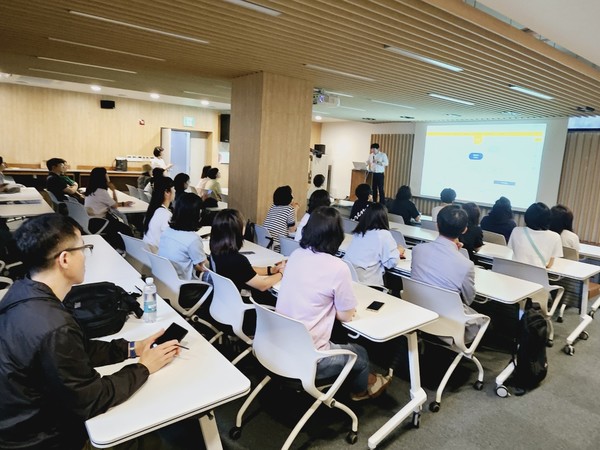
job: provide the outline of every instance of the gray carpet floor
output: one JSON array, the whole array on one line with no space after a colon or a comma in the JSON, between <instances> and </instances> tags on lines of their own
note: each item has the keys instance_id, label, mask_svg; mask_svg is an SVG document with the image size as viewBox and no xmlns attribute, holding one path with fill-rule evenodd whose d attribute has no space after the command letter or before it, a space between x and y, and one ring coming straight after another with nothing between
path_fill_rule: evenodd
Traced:
<instances>
[{"instance_id":1,"label":"gray carpet floor","mask_svg":"<svg viewBox=\"0 0 600 450\"><path fill-rule=\"evenodd\" d=\"M589 340L576 342L574 356L568 356L562 351L566 337L577 324L578 318L575 309L567 309L564 323L555 323L555 347L548 348L549 374L538 388L520 397L513 395L502 399L495 394L495 378L510 359L510 354L484 348L476 353L485 369L484 390L476 391L472 386L476 379L476 369L473 363L465 360L460 364L443 394L441 408L438 413L429 412L427 405L434 399L436 386L454 355L443 348L427 345L421 357L422 382L428 396L418 429L412 428L408 420L379 445L377 449L513 449L600 449L600 357L600 316L588 326ZM234 425L236 413L244 398L217 408L216 414L223 445L226 449L279 449L292 428L312 402L308 395L271 383L249 409L241 437L235 441L229 438L229 429ZM403 358L397 363L394 379L388 391L377 399L354 403L342 389L336 397L355 411L359 419L358 441L352 448L366 449L368 437L407 402L409 385L405 357L406 340L402 339L386 346L366 343L375 369L381 370L397 351ZM321 406L292 444L292 449L345 449L351 447L344 439L351 422L343 413ZM178 450L203 448L198 422L190 419L163 429L161 435L167 447ZM251 379L253 388L264 373L251 355L238 366Z\"/></svg>"}]
</instances>

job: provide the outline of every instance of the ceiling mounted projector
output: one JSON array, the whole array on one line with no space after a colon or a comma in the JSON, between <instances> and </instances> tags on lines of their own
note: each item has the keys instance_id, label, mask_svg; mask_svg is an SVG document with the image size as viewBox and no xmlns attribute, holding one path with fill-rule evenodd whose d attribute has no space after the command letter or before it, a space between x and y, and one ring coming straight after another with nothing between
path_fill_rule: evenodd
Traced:
<instances>
[{"instance_id":1,"label":"ceiling mounted projector","mask_svg":"<svg viewBox=\"0 0 600 450\"><path fill-rule=\"evenodd\" d=\"M313 93L313 105L319 105L329 107L338 107L340 104L340 98L334 95L326 93L323 89L315 89Z\"/></svg>"}]
</instances>

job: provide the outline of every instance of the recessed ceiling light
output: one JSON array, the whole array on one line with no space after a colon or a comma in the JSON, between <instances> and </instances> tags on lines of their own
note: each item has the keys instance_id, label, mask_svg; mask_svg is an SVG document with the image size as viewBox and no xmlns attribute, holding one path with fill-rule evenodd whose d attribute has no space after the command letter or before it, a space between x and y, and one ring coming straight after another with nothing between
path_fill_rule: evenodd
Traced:
<instances>
[{"instance_id":1,"label":"recessed ceiling light","mask_svg":"<svg viewBox=\"0 0 600 450\"><path fill-rule=\"evenodd\" d=\"M205 106L207 106L211 103L207 100L201 100L200 103Z\"/></svg>"},{"instance_id":2,"label":"recessed ceiling light","mask_svg":"<svg viewBox=\"0 0 600 450\"><path fill-rule=\"evenodd\" d=\"M324 72L343 76L347 77L371 82L376 81L372 78L366 77L333 69L323 67L315 65L309 64L304 64L304 67L308 69L316 70Z\"/></svg>"},{"instance_id":3,"label":"recessed ceiling light","mask_svg":"<svg viewBox=\"0 0 600 450\"><path fill-rule=\"evenodd\" d=\"M67 73L56 71L47 70L34 68L28 68L28 70L36 72L50 73L72 77L80 78L84 78L88 80L95 80L107 82L115 82L115 80L110 79L106 79L93 76L87 76L69 73Z\"/></svg>"},{"instance_id":4,"label":"recessed ceiling light","mask_svg":"<svg viewBox=\"0 0 600 450\"><path fill-rule=\"evenodd\" d=\"M137 72L128 70L115 68L104 66L95 65L72 61L67 60L63 60L52 58L47 57L37 56L37 59L74 65L89 67L107 70L120 72L133 74L137 74Z\"/></svg>"},{"instance_id":5,"label":"recessed ceiling light","mask_svg":"<svg viewBox=\"0 0 600 450\"><path fill-rule=\"evenodd\" d=\"M226 2L252 10L258 12L268 15L273 16L278 16L282 14L280 11L263 6L249 1L241 0L225 0Z\"/></svg>"},{"instance_id":6,"label":"recessed ceiling light","mask_svg":"<svg viewBox=\"0 0 600 450\"><path fill-rule=\"evenodd\" d=\"M87 44L55 38L51 37L47 38L52 41L57 42L80 46L110 52L138 57L148 59L159 61L166 61L165 59L148 56L130 52L123 51Z\"/></svg>"},{"instance_id":7,"label":"recessed ceiling light","mask_svg":"<svg viewBox=\"0 0 600 450\"><path fill-rule=\"evenodd\" d=\"M159 99L160 97L160 95L156 93L150 93L150 97L153 99Z\"/></svg>"},{"instance_id":8,"label":"recessed ceiling light","mask_svg":"<svg viewBox=\"0 0 600 450\"><path fill-rule=\"evenodd\" d=\"M316 115L315 118L315 120L319 121L323 119L322 118L320 115Z\"/></svg>"},{"instance_id":9,"label":"recessed ceiling light","mask_svg":"<svg viewBox=\"0 0 600 450\"><path fill-rule=\"evenodd\" d=\"M338 108L346 109L350 110L359 111L365 112L367 110L363 109L357 108L345 106L339 106Z\"/></svg>"},{"instance_id":10,"label":"recessed ceiling light","mask_svg":"<svg viewBox=\"0 0 600 450\"><path fill-rule=\"evenodd\" d=\"M472 106L474 105L474 103L463 100L457 99L450 97L438 94L432 93L427 94L432 97L457 103Z\"/></svg>"},{"instance_id":11,"label":"recessed ceiling light","mask_svg":"<svg viewBox=\"0 0 600 450\"><path fill-rule=\"evenodd\" d=\"M442 68L455 72L460 72L464 70L463 68L446 63L430 58L412 52L388 45L384 45L383 48L388 51L402 55L423 62Z\"/></svg>"},{"instance_id":12,"label":"recessed ceiling light","mask_svg":"<svg viewBox=\"0 0 600 450\"><path fill-rule=\"evenodd\" d=\"M353 95L337 92L326 90L325 91L326 93L335 95L343 97L353 98Z\"/></svg>"},{"instance_id":13,"label":"recessed ceiling light","mask_svg":"<svg viewBox=\"0 0 600 450\"><path fill-rule=\"evenodd\" d=\"M97 92L101 91L101 87L97 85L91 85L90 87L93 91Z\"/></svg>"},{"instance_id":14,"label":"recessed ceiling light","mask_svg":"<svg viewBox=\"0 0 600 450\"><path fill-rule=\"evenodd\" d=\"M547 100L552 100L553 98L552 96L535 91L530 89L515 85L509 84L508 87L513 90L529 95L539 98Z\"/></svg>"},{"instance_id":15,"label":"recessed ceiling light","mask_svg":"<svg viewBox=\"0 0 600 450\"><path fill-rule=\"evenodd\" d=\"M330 115L330 113L328 112L324 112L316 110L313 110L314 113L321 115Z\"/></svg>"},{"instance_id":16,"label":"recessed ceiling light","mask_svg":"<svg viewBox=\"0 0 600 450\"><path fill-rule=\"evenodd\" d=\"M69 13L78 16L86 18L100 21L110 23L148 32L170 37L188 41L203 44L208 44L208 41L192 37L169 32L165 31L159 30L155 28L146 27L103 17L72 10L69 10Z\"/></svg>"},{"instance_id":17,"label":"recessed ceiling light","mask_svg":"<svg viewBox=\"0 0 600 450\"><path fill-rule=\"evenodd\" d=\"M371 101L375 103L388 105L398 107L410 109L415 109L415 107L399 104L388 102L376 100L371 99Z\"/></svg>"}]
</instances>

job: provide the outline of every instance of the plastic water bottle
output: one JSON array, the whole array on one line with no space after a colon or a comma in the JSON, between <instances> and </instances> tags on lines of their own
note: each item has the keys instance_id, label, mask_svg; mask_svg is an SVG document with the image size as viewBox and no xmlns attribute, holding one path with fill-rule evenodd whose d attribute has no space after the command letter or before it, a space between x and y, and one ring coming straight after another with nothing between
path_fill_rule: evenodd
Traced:
<instances>
[{"instance_id":1,"label":"plastic water bottle","mask_svg":"<svg viewBox=\"0 0 600 450\"><path fill-rule=\"evenodd\" d=\"M154 284L153 277L149 277L145 279L146 283L143 289L144 308L144 312L143 316L145 323L152 323L156 322L157 316L156 286Z\"/></svg>"}]
</instances>

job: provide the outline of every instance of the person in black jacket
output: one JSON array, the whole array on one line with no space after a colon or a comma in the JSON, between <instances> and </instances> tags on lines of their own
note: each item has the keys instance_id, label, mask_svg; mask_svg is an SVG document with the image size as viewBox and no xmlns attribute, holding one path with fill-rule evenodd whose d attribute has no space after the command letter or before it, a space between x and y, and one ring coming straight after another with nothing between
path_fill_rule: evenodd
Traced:
<instances>
[{"instance_id":1,"label":"person in black jacket","mask_svg":"<svg viewBox=\"0 0 600 450\"><path fill-rule=\"evenodd\" d=\"M86 443L85 421L126 400L145 383L149 375L170 362L178 353L177 341L173 340L152 348L152 344L164 330L140 341L130 342L120 339L111 341L87 340L73 317L62 305L62 301L73 285L84 282L85 254L94 248L90 245L85 245L76 224L66 217L56 214L46 214L26 221L16 232L16 240L24 262L29 267L29 277L15 282L6 294L0 306L0 448L80 450ZM139 356L139 362L127 365L112 375L102 377L93 367L122 361L129 357Z\"/></svg>"}]
</instances>

